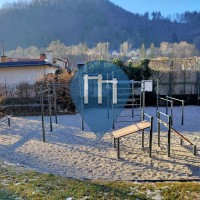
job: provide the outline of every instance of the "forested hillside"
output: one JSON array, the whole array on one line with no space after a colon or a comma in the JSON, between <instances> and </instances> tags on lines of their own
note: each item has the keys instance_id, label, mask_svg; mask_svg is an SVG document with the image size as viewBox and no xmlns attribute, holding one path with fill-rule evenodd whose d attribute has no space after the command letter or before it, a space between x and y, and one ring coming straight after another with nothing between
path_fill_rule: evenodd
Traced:
<instances>
[{"instance_id":1,"label":"forested hillside","mask_svg":"<svg viewBox=\"0 0 200 200\"><path fill-rule=\"evenodd\" d=\"M132 48L139 48L143 43L148 47L152 42L157 47L162 41L171 42L175 42L186 41L196 45L196 47L200 48L200 13L196 12L191 13L187 12L179 15L172 21L168 18L163 18L161 12L148 13L141 15L128 12L107 0L33 0L28 3L21 1L11 4L4 5L4 7L0 9L0 39L5 41L6 50L16 49L19 45L23 48L33 45L37 46L38 48L45 47L52 41L59 40L66 45L75 45L81 43L79 42L86 43L90 48L100 42L109 42L109 50L119 49L120 44L126 41L132 44Z\"/></svg>"}]
</instances>

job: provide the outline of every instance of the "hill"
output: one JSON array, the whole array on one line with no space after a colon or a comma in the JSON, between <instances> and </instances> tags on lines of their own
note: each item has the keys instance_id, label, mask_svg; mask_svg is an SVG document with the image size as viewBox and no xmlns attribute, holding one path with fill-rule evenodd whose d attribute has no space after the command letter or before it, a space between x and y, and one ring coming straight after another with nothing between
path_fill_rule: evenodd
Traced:
<instances>
[{"instance_id":1,"label":"hill","mask_svg":"<svg viewBox=\"0 0 200 200\"><path fill-rule=\"evenodd\" d=\"M161 41L174 42L186 41L191 43L195 43L198 48L200 48L200 30L199 26L200 22L200 13L191 13L187 12L179 16L178 22L165 18L163 18L160 12L155 12L151 14L152 18L150 19L150 14L148 13L141 15L128 12L107 0L33 0L29 3L21 2L9 4L0 9L0 25L1 23L0 39L4 39L7 50L13 49L19 46L24 48L33 45L40 47L46 47L50 42L58 39L65 44L68 45L78 44L80 42L85 42L91 47L95 45L99 42L109 42L110 46L110 49L118 49L120 44L125 41L130 42L134 48L140 47L144 43L147 47L152 43L159 45Z\"/></svg>"}]
</instances>

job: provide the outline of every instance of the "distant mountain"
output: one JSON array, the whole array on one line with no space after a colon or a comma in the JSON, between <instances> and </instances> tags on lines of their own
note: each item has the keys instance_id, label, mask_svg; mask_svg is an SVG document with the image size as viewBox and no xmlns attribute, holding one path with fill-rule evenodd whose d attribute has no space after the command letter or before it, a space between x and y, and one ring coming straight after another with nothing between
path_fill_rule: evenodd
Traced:
<instances>
[{"instance_id":1,"label":"distant mountain","mask_svg":"<svg viewBox=\"0 0 200 200\"><path fill-rule=\"evenodd\" d=\"M59 40L67 45L77 44L81 42L86 42L90 47L95 45L99 42L109 42L110 46L110 49L119 49L119 45L125 41L132 43L133 47L136 48L140 47L144 43L147 47L153 42L157 47L162 41L173 42L188 41L186 42L195 43L198 48L200 48L200 13L196 12L192 13L187 12L178 16L178 22L172 22L168 19L162 17L160 12L155 12L151 14L151 21L149 18L149 13L142 15L131 13L115 5L107 0L33 0L29 3L22 2L11 4L7 4L4 8L0 9L0 40L3 39L7 50L13 49L19 46L24 48L33 45L40 47L46 47L52 40Z\"/></svg>"}]
</instances>

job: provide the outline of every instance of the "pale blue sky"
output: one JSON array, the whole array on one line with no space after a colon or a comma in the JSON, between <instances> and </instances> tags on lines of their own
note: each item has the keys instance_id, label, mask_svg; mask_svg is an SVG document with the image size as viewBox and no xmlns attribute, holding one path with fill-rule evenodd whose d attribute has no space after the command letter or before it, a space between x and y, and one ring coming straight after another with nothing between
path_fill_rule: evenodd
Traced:
<instances>
[{"instance_id":1,"label":"pale blue sky","mask_svg":"<svg viewBox=\"0 0 200 200\"><path fill-rule=\"evenodd\" d=\"M138 13L143 14L148 11L149 12L157 11L161 11L162 14L167 17L168 15L172 15L178 13L182 13L188 10L189 11L200 11L200 0L109 0L112 2L117 5L118 5L123 8L134 13ZM1 7L3 3L8 2L13 2L17 0L0 0L0 5ZM66 0L62 0L64 1Z\"/></svg>"},{"instance_id":2,"label":"pale blue sky","mask_svg":"<svg viewBox=\"0 0 200 200\"><path fill-rule=\"evenodd\" d=\"M148 12L159 11L165 16L172 15L178 13L182 13L186 11L200 11L200 0L110 0L111 2L124 8L125 9L134 13L138 13L143 14L148 11Z\"/></svg>"}]
</instances>

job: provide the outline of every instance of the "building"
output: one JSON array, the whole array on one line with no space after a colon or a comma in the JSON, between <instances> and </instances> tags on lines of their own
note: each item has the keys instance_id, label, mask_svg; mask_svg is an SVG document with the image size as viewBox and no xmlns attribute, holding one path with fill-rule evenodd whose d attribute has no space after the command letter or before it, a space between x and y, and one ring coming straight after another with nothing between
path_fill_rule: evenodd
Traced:
<instances>
[{"instance_id":1,"label":"building","mask_svg":"<svg viewBox=\"0 0 200 200\"><path fill-rule=\"evenodd\" d=\"M58 68L58 67L49 62L44 59L42 59L46 57L41 57L38 59L33 60L23 59L16 60L10 61L9 59L5 59L4 56L0 63L0 84L5 84L9 85L10 84L18 84L24 82L28 82L31 84L35 83L37 80L41 78L50 73L55 73L55 72ZM40 55L43 56L43 55L44 54Z\"/></svg>"}]
</instances>

